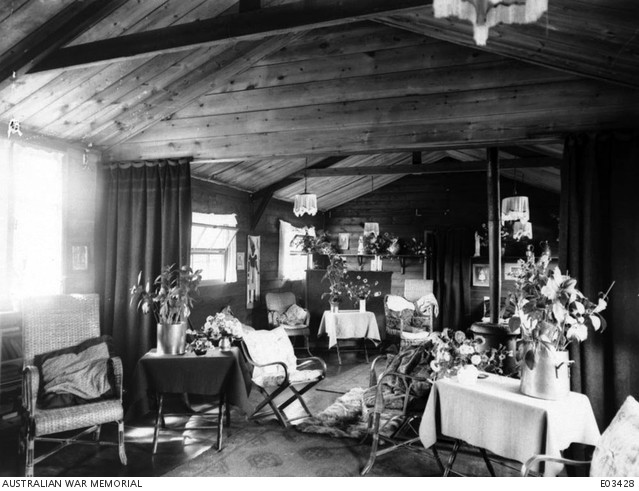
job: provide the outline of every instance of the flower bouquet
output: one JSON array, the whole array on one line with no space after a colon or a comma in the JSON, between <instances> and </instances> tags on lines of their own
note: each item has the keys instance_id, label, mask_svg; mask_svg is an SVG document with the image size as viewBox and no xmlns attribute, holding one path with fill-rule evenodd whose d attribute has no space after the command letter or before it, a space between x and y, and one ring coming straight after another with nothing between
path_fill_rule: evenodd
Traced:
<instances>
[{"instance_id":1,"label":"flower bouquet","mask_svg":"<svg viewBox=\"0 0 639 491\"><path fill-rule=\"evenodd\" d=\"M468 338L463 331L454 331L445 328L441 333L433 333L431 353L432 357L430 364L432 381L445 377L456 376L468 369L476 377L479 370L501 374L503 362L509 354L508 350L502 346L498 349L481 351L479 347L484 343L484 339L480 337Z\"/></svg>"},{"instance_id":2,"label":"flower bouquet","mask_svg":"<svg viewBox=\"0 0 639 491\"><path fill-rule=\"evenodd\" d=\"M367 278L362 278L362 275L356 275L356 282L352 281L348 282L346 286L347 293L352 300L367 300L371 295L375 297L381 296L381 291L373 289L379 285L379 281L370 282Z\"/></svg>"}]
</instances>

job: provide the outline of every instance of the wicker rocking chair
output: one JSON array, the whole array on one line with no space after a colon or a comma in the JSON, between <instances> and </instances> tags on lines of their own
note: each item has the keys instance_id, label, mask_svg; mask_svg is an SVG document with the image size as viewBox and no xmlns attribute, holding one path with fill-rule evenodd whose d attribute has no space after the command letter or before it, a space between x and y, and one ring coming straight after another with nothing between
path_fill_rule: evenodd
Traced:
<instances>
[{"instance_id":1,"label":"wicker rocking chair","mask_svg":"<svg viewBox=\"0 0 639 491\"><path fill-rule=\"evenodd\" d=\"M36 356L75 346L100 336L99 317L99 297L95 294L83 295L61 295L33 298L23 301L22 312L23 351L24 365L23 371L22 424L19 446L20 452L25 459L25 476L33 477L35 464L50 456L69 444L76 443L103 445L118 445L120 462L124 465L128 464L125 452L122 396L122 364L119 357L112 357L103 363L112 364L114 384L112 396L93 402L65 407L42 408L41 402L44 392L40 369L33 364ZM118 425L118 443L99 441L101 424L115 421ZM35 440L59 443L54 449L35 458ZM93 441L78 439L93 432ZM57 434L76 430L80 433L70 436Z\"/></svg>"}]
</instances>

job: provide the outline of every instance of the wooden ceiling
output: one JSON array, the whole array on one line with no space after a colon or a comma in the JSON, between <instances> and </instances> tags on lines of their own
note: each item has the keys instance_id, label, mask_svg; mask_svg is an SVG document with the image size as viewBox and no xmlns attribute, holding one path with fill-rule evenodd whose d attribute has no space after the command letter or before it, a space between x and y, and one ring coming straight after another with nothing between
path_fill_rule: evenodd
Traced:
<instances>
[{"instance_id":1,"label":"wooden ceiling","mask_svg":"<svg viewBox=\"0 0 639 491\"><path fill-rule=\"evenodd\" d=\"M503 25L492 28L486 47L474 46L471 24L455 19L434 19L429 0L204 1L200 0L3 0L0 7L0 123L4 129L12 119L20 122L24 140L46 137L79 143L102 151L106 161L193 157L192 175L263 195L289 200L304 188L304 167L309 190L318 194L321 209L331 209L409 174L412 167L419 173L484 170L485 147L499 145L503 174L558 193L563 136L570 132L639 127L639 6L635 0L549 0L549 10L537 24Z\"/></svg>"}]
</instances>

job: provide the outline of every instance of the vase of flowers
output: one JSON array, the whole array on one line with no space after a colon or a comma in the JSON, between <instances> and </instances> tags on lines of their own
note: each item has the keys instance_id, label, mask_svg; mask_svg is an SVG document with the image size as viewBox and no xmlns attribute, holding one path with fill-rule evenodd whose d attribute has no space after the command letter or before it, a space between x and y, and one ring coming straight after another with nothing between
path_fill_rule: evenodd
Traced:
<instances>
[{"instance_id":1,"label":"vase of flowers","mask_svg":"<svg viewBox=\"0 0 639 491\"><path fill-rule=\"evenodd\" d=\"M381 291L375 289L378 285L380 281L370 281L366 278L364 278L360 275L356 275L355 281L350 281L346 286L347 293L351 300L359 305L360 312L366 312L366 301L370 296L377 297L381 296Z\"/></svg>"},{"instance_id":2,"label":"vase of flowers","mask_svg":"<svg viewBox=\"0 0 639 491\"><path fill-rule=\"evenodd\" d=\"M241 338L243 334L241 324L239 320L233 316L225 312L220 312L212 316L208 316L202 330L205 336L214 343L217 343L220 350L226 351L231 349L233 340Z\"/></svg>"},{"instance_id":3,"label":"vase of flowers","mask_svg":"<svg viewBox=\"0 0 639 491\"><path fill-rule=\"evenodd\" d=\"M550 268L550 251L547 247L538 260L529 255L526 260L519 260L519 273L516 278L515 290L509 297L508 301L514 308L515 313L509 320L511 329L520 328L522 333L521 374L521 392L534 397L552 400L560 399L570 392L568 347L572 342L579 343L586 340L590 329L601 332L605 329L606 323L600 314L606 307L609 290L605 293L600 293L596 303L589 300L576 288L576 280L562 273L558 267Z\"/></svg>"},{"instance_id":4,"label":"vase of flowers","mask_svg":"<svg viewBox=\"0 0 639 491\"><path fill-rule=\"evenodd\" d=\"M185 353L187 324L198 286L202 278L200 270L195 271L189 266L185 265L178 268L173 265L164 267L154 282L152 287L149 281L143 284L142 279L142 271L138 276L138 283L131 288L131 303L137 301L137 306L145 314L152 313L157 320L157 353L162 354L181 355Z\"/></svg>"},{"instance_id":5,"label":"vase of flowers","mask_svg":"<svg viewBox=\"0 0 639 491\"><path fill-rule=\"evenodd\" d=\"M508 354L508 350L503 346L486 350L482 348L484 341L480 336L469 337L462 331L456 331L446 328L440 333L433 333L431 337L432 346L430 350L432 358L430 363L431 379L435 380L445 377L456 377L462 383L471 384L476 381L480 370L501 374L503 362Z\"/></svg>"}]
</instances>

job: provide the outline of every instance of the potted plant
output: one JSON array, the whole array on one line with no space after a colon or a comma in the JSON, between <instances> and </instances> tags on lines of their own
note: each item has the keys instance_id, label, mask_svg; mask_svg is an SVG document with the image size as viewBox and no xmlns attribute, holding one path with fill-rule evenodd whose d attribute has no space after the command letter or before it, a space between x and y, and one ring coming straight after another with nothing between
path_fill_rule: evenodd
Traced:
<instances>
[{"instance_id":1,"label":"potted plant","mask_svg":"<svg viewBox=\"0 0 639 491\"><path fill-rule=\"evenodd\" d=\"M325 292L322 294L322 298L329 297L329 302L331 306L331 311L335 312L339 310L339 305L343 299L343 296L347 293L344 280L345 280L347 270L345 258L337 254L332 254L330 257L328 266L327 266L325 275L322 277L322 281L327 280L329 281L329 292Z\"/></svg>"},{"instance_id":2,"label":"potted plant","mask_svg":"<svg viewBox=\"0 0 639 491\"><path fill-rule=\"evenodd\" d=\"M547 247L538 260L531 256L524 260L519 260L519 273L516 279L515 291L510 295L508 300L514 308L514 314L509 321L511 329L520 328L522 333L523 349L521 364L521 391L527 395L547 399L559 399L570 392L568 367L570 363L567 348L569 343L586 341L590 329L601 332L605 329L606 323L599 313L607 307L607 299L612 285L605 294L601 292L596 303L589 301L576 287L576 280L562 273L558 267L550 268L550 251Z\"/></svg>"},{"instance_id":3,"label":"potted plant","mask_svg":"<svg viewBox=\"0 0 639 491\"><path fill-rule=\"evenodd\" d=\"M150 283L142 284L142 271L138 276L138 283L131 288L131 303L138 301L136 306L146 314L152 313L157 321L157 351L161 354L184 354L186 345L186 337L187 323L198 287L202 278L200 270L193 271L191 267L186 265L176 269L175 265L164 266L161 272L155 280L153 289Z\"/></svg>"}]
</instances>

